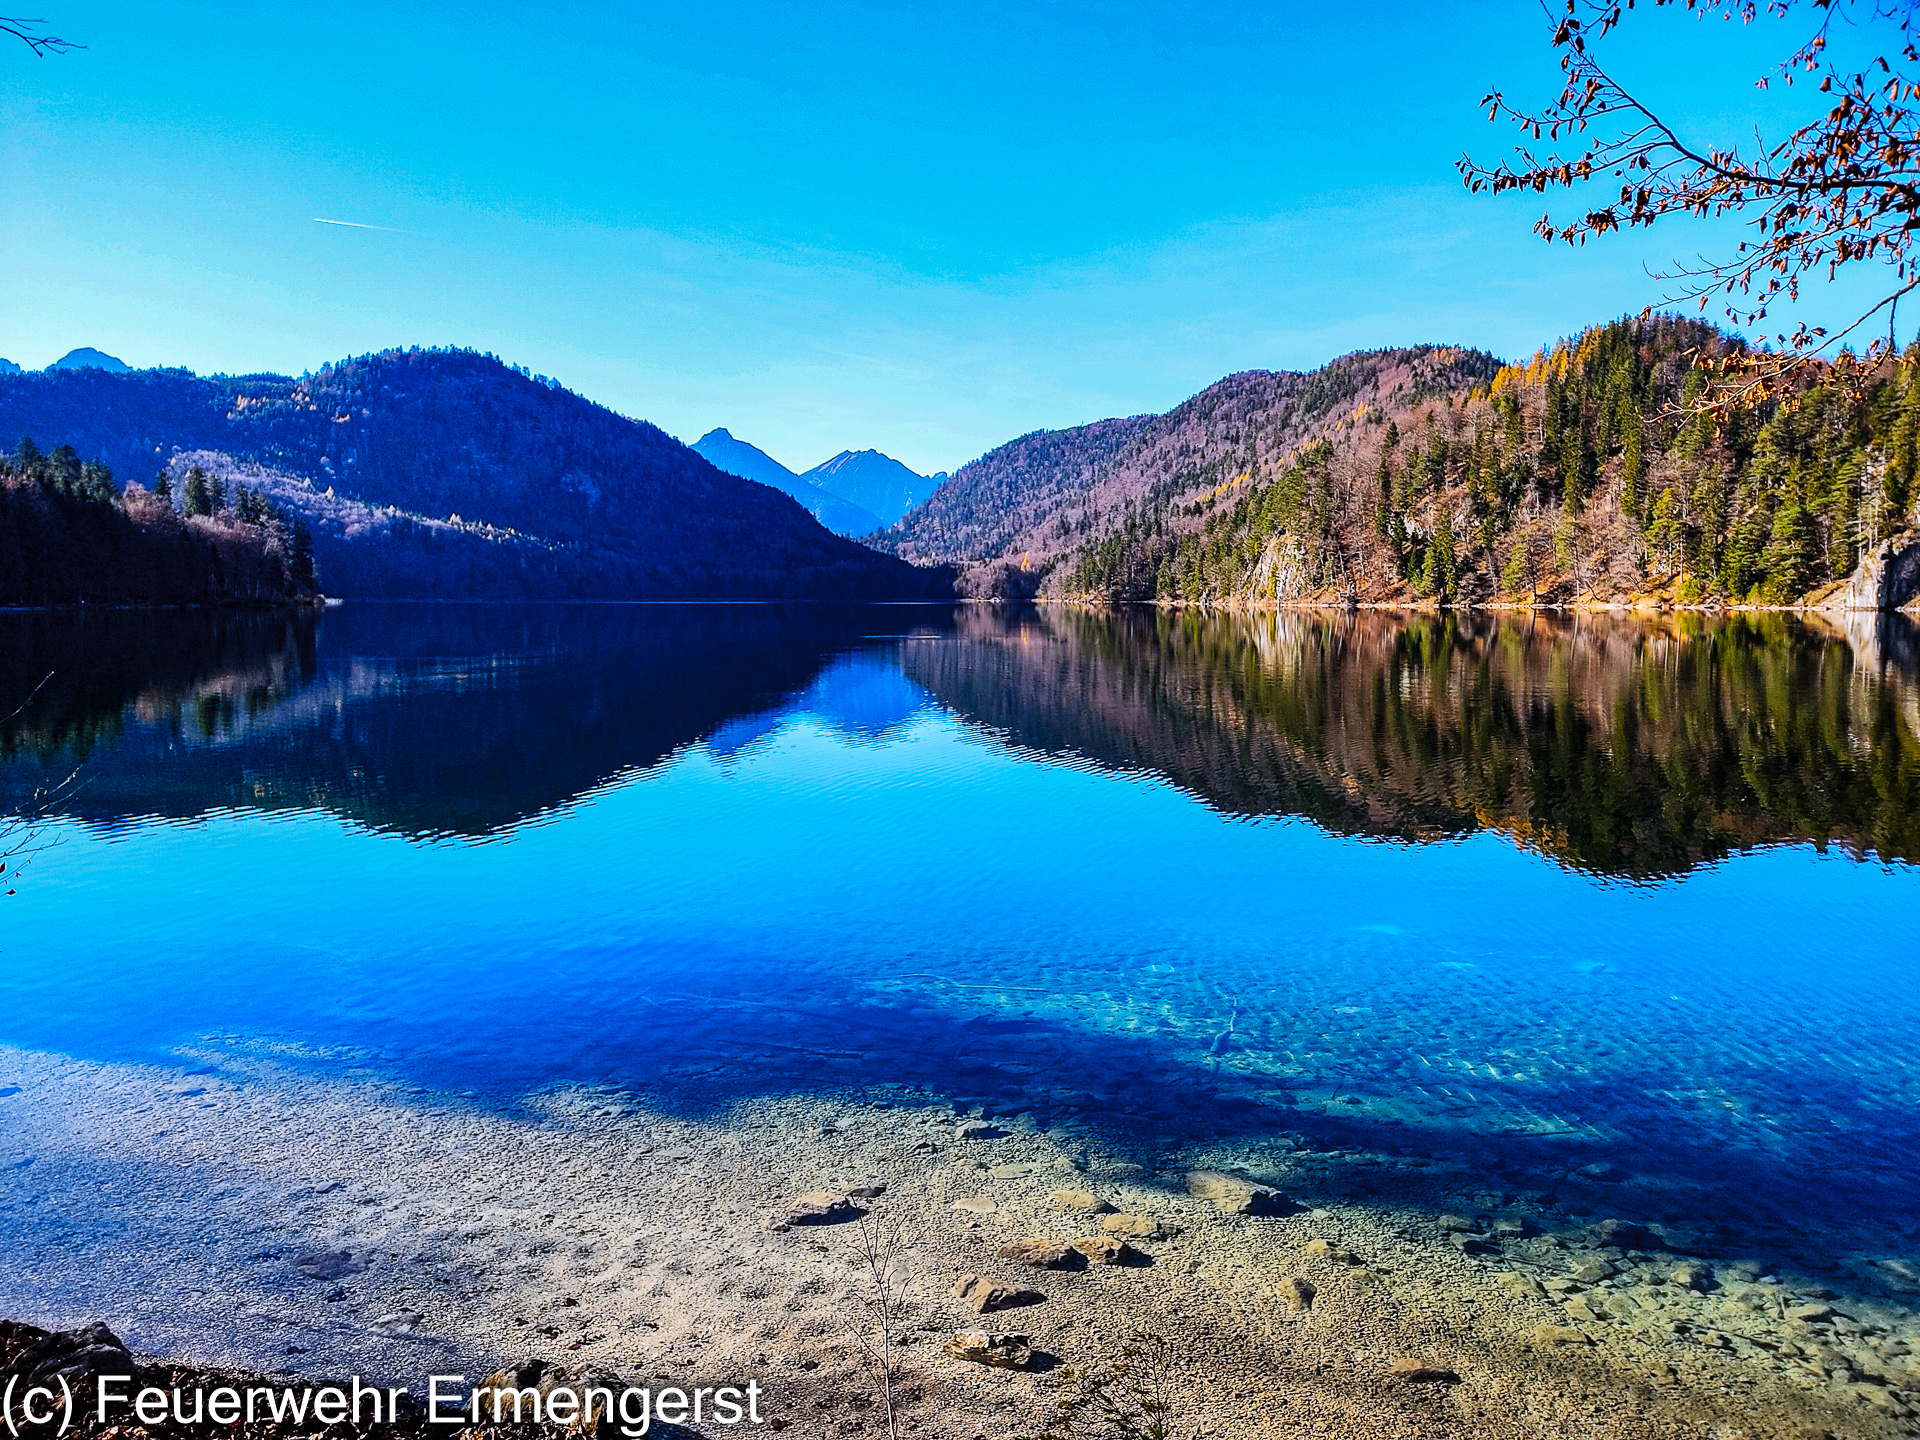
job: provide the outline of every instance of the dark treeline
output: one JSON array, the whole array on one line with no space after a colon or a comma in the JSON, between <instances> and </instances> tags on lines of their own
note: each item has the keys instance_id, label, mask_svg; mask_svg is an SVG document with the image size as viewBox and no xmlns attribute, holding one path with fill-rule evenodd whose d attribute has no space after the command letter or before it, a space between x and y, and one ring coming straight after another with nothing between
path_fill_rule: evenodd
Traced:
<instances>
[{"instance_id":1,"label":"dark treeline","mask_svg":"<svg viewBox=\"0 0 1920 1440\"><path fill-rule=\"evenodd\" d=\"M0 604L23 606L80 604L135 605L281 605L314 599L317 586L310 540L303 525L245 490L230 496L202 471L195 471L177 504L167 487L118 489L110 466L83 458L67 443L46 454L29 436L0 461Z\"/></svg>"}]
</instances>

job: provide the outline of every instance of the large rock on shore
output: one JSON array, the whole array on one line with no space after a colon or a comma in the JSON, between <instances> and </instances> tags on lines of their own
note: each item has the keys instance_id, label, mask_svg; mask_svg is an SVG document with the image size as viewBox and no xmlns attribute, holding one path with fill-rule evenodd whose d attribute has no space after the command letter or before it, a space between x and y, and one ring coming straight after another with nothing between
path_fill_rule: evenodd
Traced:
<instances>
[{"instance_id":1,"label":"large rock on shore","mask_svg":"<svg viewBox=\"0 0 1920 1440\"><path fill-rule=\"evenodd\" d=\"M3 1342L14 1340L24 1342L18 1355L9 1357L7 1371L22 1377L26 1386L58 1386L62 1380L73 1386L100 1374L133 1374L134 1364L125 1344L102 1322L78 1330L46 1333L9 1322L0 1322L0 1350L13 1348Z\"/></svg>"}]
</instances>

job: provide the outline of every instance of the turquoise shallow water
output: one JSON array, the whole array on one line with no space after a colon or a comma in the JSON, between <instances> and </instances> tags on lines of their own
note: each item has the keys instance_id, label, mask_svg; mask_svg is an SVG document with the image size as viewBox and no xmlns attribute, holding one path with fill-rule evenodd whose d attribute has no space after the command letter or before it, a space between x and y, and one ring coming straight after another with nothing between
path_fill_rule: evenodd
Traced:
<instances>
[{"instance_id":1,"label":"turquoise shallow water","mask_svg":"<svg viewBox=\"0 0 1920 1440\"><path fill-rule=\"evenodd\" d=\"M607 1079L693 1110L764 1092L904 1085L986 1110L1089 1119L1140 1151L1283 1130L1314 1147L1469 1159L1510 1192L1827 1257L1910 1255L1920 1244L1910 1157L1920 1138L1920 1003L1908 930L1920 883L1905 857L1913 792L1913 691L1895 657L1795 628L1447 627L1390 622L1077 617L884 608L844 614L745 607L342 608L313 626L211 618L23 622L1 674L15 686L55 675L6 731L12 806L71 776L0 919L0 1042L103 1061L254 1048L321 1071L386 1073L504 1107L550 1084Z\"/></svg>"}]
</instances>

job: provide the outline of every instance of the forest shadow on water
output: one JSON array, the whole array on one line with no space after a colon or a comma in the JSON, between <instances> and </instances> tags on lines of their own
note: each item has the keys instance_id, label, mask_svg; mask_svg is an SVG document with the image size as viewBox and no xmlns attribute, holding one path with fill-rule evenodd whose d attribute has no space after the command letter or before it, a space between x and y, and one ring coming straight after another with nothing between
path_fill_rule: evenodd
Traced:
<instances>
[{"instance_id":1,"label":"forest shadow on water","mask_svg":"<svg viewBox=\"0 0 1920 1440\"><path fill-rule=\"evenodd\" d=\"M99 1059L212 1051L402 1080L500 1108L569 1082L614 1085L681 1113L715 1115L751 1095L869 1093L1065 1129L1156 1171L1202 1151L1272 1175L1301 1199L1555 1208L1674 1225L1677 1244L1720 1253L1757 1245L1800 1257L1914 1249L1920 1225L1907 1159L1920 1144L1920 1028L1909 965L1839 917L1819 950L1798 930L1756 959L1742 892L1708 894L1687 877L1802 846L1853 856L1883 909L1909 908L1920 835L1920 700L1913 626L1897 615L1846 633L1783 616L1606 618L1067 611L1001 607L351 606L306 619L208 614L7 616L0 693L33 696L0 730L0 796L17 812L68 773L59 821L92 865L67 889L55 855L25 894L55 917L6 939L0 1041ZM437 941L409 914L345 923L255 852L262 822L319 831L364 908L381 872L405 865L412 910L488 905L493 924ZM1204 879L1206 868L1254 847L1368 875L1283 927L1262 910L1220 942L1194 927L1247 888ZM1064 770L1111 803L1193 823L1128 875L1072 872L1045 852L1089 843L1109 811L1033 813L1023 779ZM703 815L736 810L793 857L823 841L796 793L841 806L859 843L831 888L745 853L699 855ZM979 798L998 828L936 836L949 859L906 896L860 881L931 823L901 797L921 782ZM133 885L165 894L172 866L300 918L263 929L254 913L192 903L119 934L100 897ZM739 915L578 878L673 865L742 891ZM1418 934L1376 920L1383 845L1440 921ZM489 850L552 858L552 883L453 879L471 856ZM1078 926L1058 911L1078 882L1148 895L1111 921ZM1667 904L1669 955L1635 939L1640 899ZM595 828L598 801L636 806L628 829ZM1053 867L1061 893L1011 883ZM87 945L53 943L61 924L89 931ZM684 781L685 805L648 807Z\"/></svg>"}]
</instances>

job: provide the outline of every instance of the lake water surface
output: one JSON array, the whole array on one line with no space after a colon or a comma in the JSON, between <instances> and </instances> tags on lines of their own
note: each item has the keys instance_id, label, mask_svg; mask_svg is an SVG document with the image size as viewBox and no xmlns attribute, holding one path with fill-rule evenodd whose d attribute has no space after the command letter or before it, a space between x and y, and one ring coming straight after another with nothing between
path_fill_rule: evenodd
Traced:
<instances>
[{"instance_id":1,"label":"lake water surface","mask_svg":"<svg viewBox=\"0 0 1920 1440\"><path fill-rule=\"evenodd\" d=\"M1706 1254L1752 1250L1897 1291L1920 1249L1920 1000L1911 934L1920 885L1920 699L1904 620L1850 638L1791 621L1120 614L969 608L343 606L313 621L207 615L7 616L0 637L0 711L33 697L0 731L5 805L49 814L0 914L0 1043L96 1061L179 1059L210 1043L329 1073L376 1073L499 1108L573 1080L631 1086L691 1112L749 1094L848 1090L944 1095L965 1109L1089 1125L1146 1158L1199 1136L1470 1162L1502 1199L1663 1224ZM1371 1182L1360 1165L1326 1189L1363 1202Z\"/></svg>"}]
</instances>

